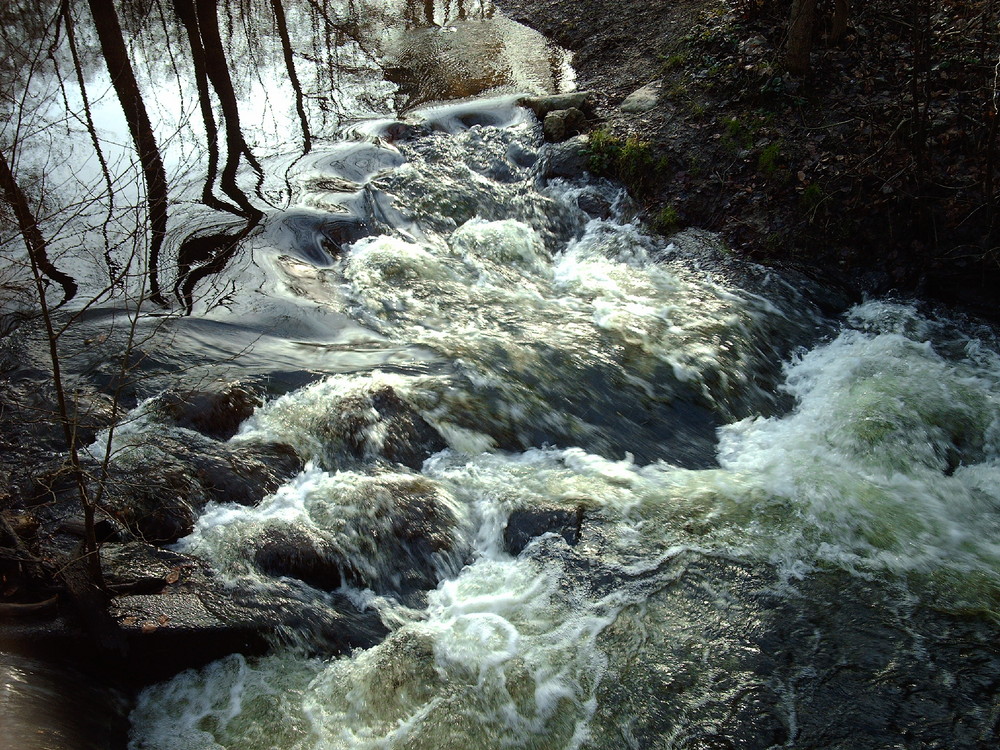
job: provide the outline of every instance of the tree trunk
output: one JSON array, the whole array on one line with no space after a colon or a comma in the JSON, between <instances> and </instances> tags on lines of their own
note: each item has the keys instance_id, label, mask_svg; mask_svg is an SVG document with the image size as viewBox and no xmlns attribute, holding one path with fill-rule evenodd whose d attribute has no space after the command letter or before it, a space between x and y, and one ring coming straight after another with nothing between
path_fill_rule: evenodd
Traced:
<instances>
[{"instance_id":1,"label":"tree trunk","mask_svg":"<svg viewBox=\"0 0 1000 750\"><path fill-rule=\"evenodd\" d=\"M785 63L789 71L797 75L805 74L809 70L810 58L817 0L793 0L787 39Z\"/></svg>"},{"instance_id":2,"label":"tree trunk","mask_svg":"<svg viewBox=\"0 0 1000 750\"><path fill-rule=\"evenodd\" d=\"M103 55L110 74L112 83L123 110L141 164L146 186L150 231L150 244L148 264L151 298L161 304L166 304L160 292L158 277L159 256L166 233L168 205L168 183L151 124L135 77L114 4L105 0L88 0Z\"/></svg>"},{"instance_id":3,"label":"tree trunk","mask_svg":"<svg viewBox=\"0 0 1000 750\"><path fill-rule=\"evenodd\" d=\"M850 4L849 0L835 0L834 10L831 25L830 39L831 43L836 44L842 40L847 30L847 25L850 9Z\"/></svg>"}]
</instances>

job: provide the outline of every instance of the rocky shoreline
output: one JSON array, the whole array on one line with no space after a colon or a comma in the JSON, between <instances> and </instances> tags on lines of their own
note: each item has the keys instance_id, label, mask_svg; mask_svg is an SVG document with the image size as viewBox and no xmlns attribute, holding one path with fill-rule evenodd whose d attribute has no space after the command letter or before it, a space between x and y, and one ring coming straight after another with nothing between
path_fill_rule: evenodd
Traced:
<instances>
[{"instance_id":1,"label":"rocky shoreline","mask_svg":"<svg viewBox=\"0 0 1000 750\"><path fill-rule=\"evenodd\" d=\"M592 131L600 138L597 169L625 182L651 224L667 235L688 225L719 232L737 255L753 261L797 271L857 298L890 294L942 303L995 321L998 315L996 292L1000 278L993 184L995 132L990 114L989 61L980 55L982 45L997 41L995 31L979 31L977 8L946 8L926 20L925 41L908 37L910 6L891 0L853 6L846 37L835 45L827 39L828 27L818 24L811 72L799 77L783 69L783 48L789 1L684 0L668 4L595 0L583 4L554 0L500 0L502 11L573 51L578 87L593 93Z\"/></svg>"}]
</instances>

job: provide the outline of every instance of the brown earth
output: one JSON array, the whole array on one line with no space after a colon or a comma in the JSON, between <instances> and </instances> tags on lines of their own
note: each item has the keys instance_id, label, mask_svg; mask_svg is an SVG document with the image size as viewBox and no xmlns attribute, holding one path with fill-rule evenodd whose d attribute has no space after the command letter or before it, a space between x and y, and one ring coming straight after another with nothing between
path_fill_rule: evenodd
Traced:
<instances>
[{"instance_id":1,"label":"brown earth","mask_svg":"<svg viewBox=\"0 0 1000 750\"><path fill-rule=\"evenodd\" d=\"M836 46L830 43L821 1L810 73L794 77L783 68L783 51L790 0L682 0L669 4L632 0L500 0L503 11L573 51L579 89L592 90L596 105L591 143L591 168L622 180L644 208L652 225L667 234L689 224L720 232L734 251L755 261L797 269L819 280L844 286L857 295L894 293L939 301L994 319L999 316L996 291L1000 280L1000 243L996 227L996 141L998 122L994 67L1000 47L1000 30L990 1L877 0L854 4L847 34ZM660 84L655 106L640 114L623 112L620 105L630 93L649 83Z\"/></svg>"}]
</instances>

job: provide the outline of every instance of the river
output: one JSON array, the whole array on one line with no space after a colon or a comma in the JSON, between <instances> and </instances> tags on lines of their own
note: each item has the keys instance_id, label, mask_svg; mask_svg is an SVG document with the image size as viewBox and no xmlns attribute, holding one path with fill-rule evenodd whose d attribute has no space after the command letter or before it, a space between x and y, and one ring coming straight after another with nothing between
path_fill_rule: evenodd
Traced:
<instances>
[{"instance_id":1,"label":"river","mask_svg":"<svg viewBox=\"0 0 1000 750\"><path fill-rule=\"evenodd\" d=\"M971 748L995 746L1000 721L997 613L1000 579L1000 348L993 328L912 301L872 299L831 316L835 292L735 258L715 236L693 229L665 238L648 230L620 186L588 177L554 178L540 126L518 97L573 90L571 57L485 3L345 3L284 3L301 92L293 92L268 7L219 6L247 150L228 188L205 170L210 156L177 20L157 4L133 20L131 46L171 179L170 212L158 281L167 305L138 304L144 349L142 397L184 382L241 378L261 385L269 396L230 440L286 442L307 462L303 471L254 507L211 502L176 550L209 560L220 578L243 590L292 585L318 608L352 605L378 614L390 634L374 647L333 655L309 631L280 633L264 657L235 654L142 690L130 715L132 750L403 748ZM72 215L50 251L80 285L67 309L82 309L116 267L142 267L78 321L80 341L98 338L149 294L148 258L129 245L144 192L123 190ZM103 178L95 159L64 165L58 155L86 148L89 134L59 106L78 112L82 97L68 76L40 117L48 140L24 152L22 169L47 164L59 196L95 189ZM142 184L106 75L95 66L87 85L115 179ZM272 538L290 538L340 571L335 588L266 572L260 553ZM147 432L186 434L162 418L151 399L139 403L113 439L119 462L141 452ZM420 426L406 432L386 416L388 402ZM434 445L425 461L404 460L424 437ZM240 155L231 134L217 159Z\"/></svg>"}]
</instances>

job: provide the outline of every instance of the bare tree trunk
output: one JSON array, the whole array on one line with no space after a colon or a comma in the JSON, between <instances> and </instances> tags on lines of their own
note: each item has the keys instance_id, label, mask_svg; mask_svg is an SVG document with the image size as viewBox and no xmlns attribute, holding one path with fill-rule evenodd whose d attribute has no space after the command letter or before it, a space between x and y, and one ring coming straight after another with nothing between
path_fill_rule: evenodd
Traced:
<instances>
[{"instance_id":1,"label":"bare tree trunk","mask_svg":"<svg viewBox=\"0 0 1000 750\"><path fill-rule=\"evenodd\" d=\"M789 71L798 75L808 72L809 68L817 0L793 0L787 39L785 63Z\"/></svg>"},{"instance_id":2,"label":"bare tree trunk","mask_svg":"<svg viewBox=\"0 0 1000 750\"><path fill-rule=\"evenodd\" d=\"M150 244L148 270L151 298L160 304L167 304L160 292L158 277L159 257L166 233L168 205L168 183L153 131L128 54L118 17L113 4L102 0L88 0L103 54L117 95L124 112L142 168L146 185L150 228Z\"/></svg>"},{"instance_id":3,"label":"bare tree trunk","mask_svg":"<svg viewBox=\"0 0 1000 750\"><path fill-rule=\"evenodd\" d=\"M835 0L834 9L831 25L830 39L831 43L836 44L842 40L847 30L847 24L850 11L850 0Z\"/></svg>"},{"instance_id":4,"label":"bare tree trunk","mask_svg":"<svg viewBox=\"0 0 1000 750\"><path fill-rule=\"evenodd\" d=\"M282 0L270 0L275 17L277 28L280 37L289 80L295 94L296 108L300 120L303 136L303 147L305 154L311 150L311 136L308 122L304 106L302 89L296 73L288 30Z\"/></svg>"}]
</instances>

